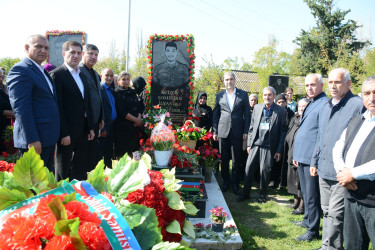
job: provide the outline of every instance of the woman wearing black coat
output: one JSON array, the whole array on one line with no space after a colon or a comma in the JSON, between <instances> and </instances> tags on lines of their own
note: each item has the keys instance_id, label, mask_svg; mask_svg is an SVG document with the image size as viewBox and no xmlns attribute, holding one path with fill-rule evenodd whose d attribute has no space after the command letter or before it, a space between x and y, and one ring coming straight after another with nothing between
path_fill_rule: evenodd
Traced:
<instances>
[{"instance_id":1,"label":"woman wearing black coat","mask_svg":"<svg viewBox=\"0 0 375 250\"><path fill-rule=\"evenodd\" d=\"M142 128L143 126L141 115L143 106L138 99L136 91L130 87L130 77L129 73L125 72L121 72L118 77L118 87L116 87L114 93L116 110L117 114L117 118L115 122L114 137L115 152L116 158L121 158L127 152L130 156L135 151L139 150L139 128Z\"/></svg>"},{"instance_id":2,"label":"woman wearing black coat","mask_svg":"<svg viewBox=\"0 0 375 250\"><path fill-rule=\"evenodd\" d=\"M204 129L208 131L211 129L212 125L212 120L213 114L212 109L211 107L207 105L207 96L206 92L200 91L197 96L193 111L193 121L196 126Z\"/></svg>"}]
</instances>

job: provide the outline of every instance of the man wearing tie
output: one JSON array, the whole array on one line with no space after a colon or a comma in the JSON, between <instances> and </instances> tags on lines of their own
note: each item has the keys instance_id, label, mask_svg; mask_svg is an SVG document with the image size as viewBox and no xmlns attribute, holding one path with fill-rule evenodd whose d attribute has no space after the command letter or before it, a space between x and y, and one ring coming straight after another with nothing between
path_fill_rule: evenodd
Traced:
<instances>
[{"instance_id":1,"label":"man wearing tie","mask_svg":"<svg viewBox=\"0 0 375 250\"><path fill-rule=\"evenodd\" d=\"M239 195L239 180L244 177L240 175L240 164L243 141L247 139L250 121L250 108L248 96L246 92L240 89L235 88L235 76L233 72L226 72L223 77L224 85L226 90L221 92L216 95L216 103L213 112L213 139L219 142L220 152L222 156L221 171L223 182L222 191L224 192L228 190L230 184L232 184L234 193ZM232 178L230 178L229 167L230 153L232 158Z\"/></svg>"},{"instance_id":2,"label":"man wearing tie","mask_svg":"<svg viewBox=\"0 0 375 250\"><path fill-rule=\"evenodd\" d=\"M58 104L53 80L40 64L47 59L49 47L47 39L41 35L31 35L28 39L24 47L27 55L25 59L13 66L8 75L7 80L11 105L16 119L13 134L15 147L19 149L21 153L27 152L28 148L34 147L36 151L41 157L47 167L52 171L55 146L60 134L60 118Z\"/></svg>"},{"instance_id":3,"label":"man wearing tie","mask_svg":"<svg viewBox=\"0 0 375 250\"><path fill-rule=\"evenodd\" d=\"M57 180L60 180L68 178L72 179L83 180L87 178L88 165L87 160L88 140L94 139L93 120L90 105L89 91L86 76L79 70L78 65L82 58L82 45L74 41L66 41L62 47L64 60L64 64L52 71L51 74L56 84L56 89L59 105L61 117L61 132L60 136L61 140L57 143L56 156L56 172L55 176Z\"/></svg>"}]
</instances>

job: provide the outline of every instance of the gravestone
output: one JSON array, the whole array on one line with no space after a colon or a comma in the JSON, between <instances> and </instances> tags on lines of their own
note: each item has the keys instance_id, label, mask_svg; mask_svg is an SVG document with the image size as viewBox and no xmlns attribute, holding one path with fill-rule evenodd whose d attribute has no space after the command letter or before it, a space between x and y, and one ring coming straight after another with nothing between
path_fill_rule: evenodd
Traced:
<instances>
[{"instance_id":1,"label":"gravestone","mask_svg":"<svg viewBox=\"0 0 375 250\"><path fill-rule=\"evenodd\" d=\"M285 90L288 86L289 81L289 77L287 76L282 76L273 75L269 76L269 86L272 86L276 91L277 96L279 94L284 93Z\"/></svg>"}]
</instances>

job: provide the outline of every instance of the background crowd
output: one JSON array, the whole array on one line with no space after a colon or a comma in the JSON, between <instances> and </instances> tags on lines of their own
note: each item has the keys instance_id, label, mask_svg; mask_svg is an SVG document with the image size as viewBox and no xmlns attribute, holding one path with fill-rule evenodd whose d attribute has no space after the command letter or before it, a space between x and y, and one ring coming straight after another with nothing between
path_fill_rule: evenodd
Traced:
<instances>
[{"instance_id":1,"label":"background crowd","mask_svg":"<svg viewBox=\"0 0 375 250\"><path fill-rule=\"evenodd\" d=\"M222 156L221 173L223 184L221 188L224 193L231 188L238 197L238 202L249 200L254 178L258 181L260 191L259 202L267 202L268 187L287 188L288 192L294 195L293 214L304 214L304 220L291 222L307 229L305 233L296 239L300 241L310 241L319 237L320 218L323 214L322 249L343 249L344 243L347 249L364 249L370 242L375 243L375 184L374 155L371 149L375 144L375 77L368 78L362 85L363 99L352 94L350 74L346 69L338 68L329 72L328 83L331 99L323 91L323 80L320 74L309 74L305 79L306 97L294 102L292 88L287 88L284 93L276 95L275 88L265 87L262 93L264 103L258 104L258 96L236 88L235 73L225 72L223 78L225 90L217 94L214 109L207 105L207 93L199 92L194 105L193 120L196 126L212 131ZM82 46L79 42L69 41L62 46L64 64L48 72L41 64L47 59L49 46L45 36L35 35L29 37L25 46L26 58L14 66L8 73L5 85L1 84L0 92L1 134L14 118L14 145L22 153L33 147L59 181L68 178L82 180L86 179L86 173L94 168L100 159L104 158L105 165L111 167L112 159L121 157L126 153L131 154L139 149L139 141L143 135L142 115L145 109L144 79L138 76L132 80L128 72L122 72L116 77L112 69L106 68L99 74L93 68L98 58L99 50L93 43ZM4 80L6 73L4 69L0 69L0 83Z\"/></svg>"}]
</instances>

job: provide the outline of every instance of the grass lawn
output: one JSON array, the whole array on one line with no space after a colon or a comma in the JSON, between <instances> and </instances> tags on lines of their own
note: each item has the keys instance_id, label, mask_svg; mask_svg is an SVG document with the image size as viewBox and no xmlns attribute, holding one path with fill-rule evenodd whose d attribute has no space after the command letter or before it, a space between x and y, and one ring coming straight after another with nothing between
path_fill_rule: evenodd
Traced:
<instances>
[{"instance_id":1,"label":"grass lawn","mask_svg":"<svg viewBox=\"0 0 375 250\"><path fill-rule=\"evenodd\" d=\"M286 206L294 198L285 191L270 189L269 194L270 202L259 204L257 200L259 194L257 188L252 188L251 199L241 203L236 202L237 196L233 194L231 189L223 194L240 233L243 243L243 249L318 249L321 245L321 239L310 242L302 243L295 241L297 237L305 233L306 229L295 225L289 222L292 220L300 221L304 217L301 215L291 215L293 209ZM219 182L221 182L221 177L216 176Z\"/></svg>"}]
</instances>

